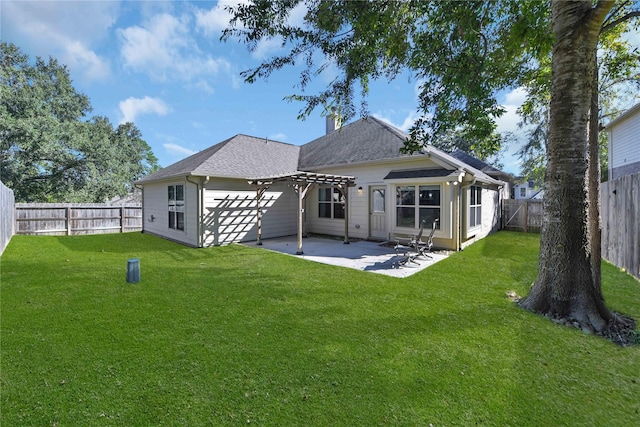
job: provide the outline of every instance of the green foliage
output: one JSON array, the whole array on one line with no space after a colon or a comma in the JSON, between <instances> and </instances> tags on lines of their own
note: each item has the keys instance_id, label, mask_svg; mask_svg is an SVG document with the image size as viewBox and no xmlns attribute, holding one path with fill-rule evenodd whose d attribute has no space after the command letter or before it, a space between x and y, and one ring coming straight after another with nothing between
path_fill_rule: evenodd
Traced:
<instances>
[{"instance_id":1,"label":"green foliage","mask_svg":"<svg viewBox=\"0 0 640 427\"><path fill-rule=\"evenodd\" d=\"M288 14L300 2L290 1L264 2L260 1L228 8L234 17L223 38L237 37L253 50L263 40L278 39L288 51L242 74L248 82L267 77L276 70L302 62L304 67L300 75L300 88L303 93L311 80L332 64L341 74L318 94L294 94L287 99L305 102L299 117L307 117L316 107L326 108L336 105L346 121L356 113L355 96L359 87L361 100L360 115L368 115L366 100L370 81L378 78L395 79L404 68L420 83L419 108L423 114L410 131L411 137L405 147L408 152L417 151L424 143L437 144L441 137L454 134L474 143L474 154L486 157L496 152L495 119L505 111L497 104L496 93L514 84L520 74L534 66L533 58L550 49L548 26L548 5L541 1L526 2L472 1L459 2L441 1L427 2L418 0L403 2L372 1L358 2L337 0L320 2L308 0L303 2L308 12L301 26L288 21Z\"/></svg>"},{"instance_id":2,"label":"green foliage","mask_svg":"<svg viewBox=\"0 0 640 427\"><path fill-rule=\"evenodd\" d=\"M1 258L0 424L42 426L257 425L290 426L419 425L423 426L498 425L530 426L563 425L633 426L639 410L640 346L622 348L600 338L554 324L517 307L504 295L509 291L524 295L536 275L539 235L499 232L409 278L401 279L320 264L290 256L238 245L196 250L142 233L65 237L15 235ZM603 265L603 292L613 310L640 317L640 282L608 264ZM140 258L141 282L133 285L125 283L127 258Z\"/></svg>"},{"instance_id":3,"label":"green foliage","mask_svg":"<svg viewBox=\"0 0 640 427\"><path fill-rule=\"evenodd\" d=\"M0 108L0 173L2 181L13 190L18 202L102 202L117 195L124 195L129 191L132 181L139 178L157 168L157 160L134 124L127 123L114 128L106 117L85 118L91 110L89 99L74 89L67 68L51 57L47 62L38 57L34 64L13 44L1 43L0 48L2 71L0 81L2 88L2 102Z\"/></svg>"},{"instance_id":4,"label":"green foliage","mask_svg":"<svg viewBox=\"0 0 640 427\"><path fill-rule=\"evenodd\" d=\"M603 25L603 30L600 34L598 52L598 67L599 122L603 123L619 115L625 108L638 102L640 97L640 51L629 43L625 36L638 30L639 21L632 8L637 6L630 2L620 2L619 6L612 11ZM538 58L539 67L524 74L519 83L527 90L528 96L520 111L523 118L522 125L528 127L526 142L518 153L522 161L521 169L523 175L530 179L541 182L546 170L546 147L548 139L549 107L551 92L551 54ZM607 133L600 133L599 141L601 180L605 182L608 173Z\"/></svg>"},{"instance_id":5,"label":"green foliage","mask_svg":"<svg viewBox=\"0 0 640 427\"><path fill-rule=\"evenodd\" d=\"M536 124L522 153L524 174L536 179L544 175L549 102L551 87L551 57L552 37L549 1L409 1L405 2L369 1L282 1L260 1L227 8L234 17L232 24L224 33L223 39L238 38L252 50L262 41L270 39L280 40L285 52L242 74L248 83L267 77L273 72L287 66L303 65L300 75L300 93L289 96L287 100L304 102L299 118L305 118L316 108L337 107L346 120L356 114L356 98L360 98L359 114L368 115L366 98L371 80L396 78L403 69L407 69L420 86L418 109L423 113L410 130L411 137L404 150L408 152L418 151L426 142L449 151L454 146L483 159L496 154L504 144L504 137L496 135L495 119L504 113L495 96L499 91L516 86L526 87L529 97L522 109L525 124ZM629 26L637 3L622 1L611 13L604 26L610 25L602 40L601 95L605 100L620 97L620 82L638 84L638 54L619 38ZM341 72L321 93L305 94L306 87L331 64ZM289 20L290 11L302 3L307 9L303 24L297 25ZM631 95L638 91L624 89ZM603 115L612 112L605 108Z\"/></svg>"}]
</instances>

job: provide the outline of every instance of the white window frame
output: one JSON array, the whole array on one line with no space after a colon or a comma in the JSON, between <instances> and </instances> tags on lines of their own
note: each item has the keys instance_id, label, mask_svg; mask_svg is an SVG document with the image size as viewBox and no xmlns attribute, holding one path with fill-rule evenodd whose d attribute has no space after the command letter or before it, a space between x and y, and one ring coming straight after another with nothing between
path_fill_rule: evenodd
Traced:
<instances>
[{"instance_id":1,"label":"white window frame","mask_svg":"<svg viewBox=\"0 0 640 427\"><path fill-rule=\"evenodd\" d=\"M482 186L470 186L468 194L468 217L467 224L469 229L474 229L482 227Z\"/></svg>"},{"instance_id":2,"label":"white window frame","mask_svg":"<svg viewBox=\"0 0 640 427\"><path fill-rule=\"evenodd\" d=\"M167 190L168 204L168 228L180 231L185 231L184 210L184 197L185 197L183 184L175 184L173 185L169 185ZM181 198L179 198L178 188L179 190L180 188Z\"/></svg>"},{"instance_id":3,"label":"white window frame","mask_svg":"<svg viewBox=\"0 0 640 427\"><path fill-rule=\"evenodd\" d=\"M322 219L332 219L345 220L345 196L339 188L332 186L322 186L318 188L318 217ZM329 212L330 216L321 216L322 212L321 205L329 206ZM323 200L328 197L323 196L323 192L327 192L330 189L329 200ZM341 211L341 215L337 216L335 215ZM336 206L340 206L341 208L336 209Z\"/></svg>"},{"instance_id":4,"label":"white window frame","mask_svg":"<svg viewBox=\"0 0 640 427\"><path fill-rule=\"evenodd\" d=\"M395 227L400 228L405 228L418 229L420 226L420 222L423 217L422 213L428 211L437 211L436 215L430 215L432 220L425 224L425 228L430 229L435 218L441 219L443 209L442 202L443 193L441 184L399 184L394 186L396 196L394 210L394 219ZM400 209L413 209L414 218L413 219L413 225L399 224L400 217L399 212ZM437 191L438 204L431 204L421 203L421 191ZM401 192L413 192L413 203L403 203ZM435 229L440 229L441 225L439 220ZM422 199L423 202L428 202L429 198L428 196ZM433 199L435 196L431 196Z\"/></svg>"}]
</instances>

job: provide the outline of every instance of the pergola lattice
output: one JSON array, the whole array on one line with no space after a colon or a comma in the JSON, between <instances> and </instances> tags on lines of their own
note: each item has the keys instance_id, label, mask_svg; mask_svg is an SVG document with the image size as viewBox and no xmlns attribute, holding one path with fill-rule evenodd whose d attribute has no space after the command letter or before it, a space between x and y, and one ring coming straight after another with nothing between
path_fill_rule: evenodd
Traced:
<instances>
[{"instance_id":1,"label":"pergola lattice","mask_svg":"<svg viewBox=\"0 0 640 427\"><path fill-rule=\"evenodd\" d=\"M348 229L349 202L348 195L348 188L355 186L355 177L349 176L325 174L308 172L297 172L261 178L248 179L248 183L255 188L257 193L256 199L257 213L257 244L261 246L262 226L262 206L261 201L267 189L276 182L289 182L291 186L298 195L297 236L297 240L298 248L296 254L303 255L302 243L303 229L304 201L307 194L310 189L317 185L331 185L339 190L344 198L344 243L349 244Z\"/></svg>"}]
</instances>

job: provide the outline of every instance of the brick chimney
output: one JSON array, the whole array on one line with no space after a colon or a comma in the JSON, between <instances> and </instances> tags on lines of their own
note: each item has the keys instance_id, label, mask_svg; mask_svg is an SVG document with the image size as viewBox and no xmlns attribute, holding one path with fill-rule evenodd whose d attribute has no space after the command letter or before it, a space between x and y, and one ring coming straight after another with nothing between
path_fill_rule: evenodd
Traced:
<instances>
[{"instance_id":1,"label":"brick chimney","mask_svg":"<svg viewBox=\"0 0 640 427\"><path fill-rule=\"evenodd\" d=\"M340 128L342 124L341 119L337 111L336 107L332 107L330 113L326 115L326 135Z\"/></svg>"}]
</instances>

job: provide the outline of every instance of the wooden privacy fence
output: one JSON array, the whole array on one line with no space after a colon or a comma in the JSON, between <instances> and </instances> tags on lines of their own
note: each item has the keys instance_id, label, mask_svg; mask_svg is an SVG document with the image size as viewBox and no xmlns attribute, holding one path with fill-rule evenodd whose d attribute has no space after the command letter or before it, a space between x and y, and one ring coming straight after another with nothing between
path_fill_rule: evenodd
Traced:
<instances>
[{"instance_id":1,"label":"wooden privacy fence","mask_svg":"<svg viewBox=\"0 0 640 427\"><path fill-rule=\"evenodd\" d=\"M621 177L601 184L601 209L602 231L602 256L617 266L624 269L636 277L640 278L640 173Z\"/></svg>"},{"instance_id":2,"label":"wooden privacy fence","mask_svg":"<svg viewBox=\"0 0 640 427\"><path fill-rule=\"evenodd\" d=\"M529 232L540 232L542 221L542 200L528 199L505 199L503 202L503 214L502 219L503 223L502 228L506 230Z\"/></svg>"},{"instance_id":3,"label":"wooden privacy fence","mask_svg":"<svg viewBox=\"0 0 640 427\"><path fill-rule=\"evenodd\" d=\"M15 203L15 234L61 235L100 234L108 233L120 233L142 230L142 205L75 204L37 203Z\"/></svg>"}]
</instances>

